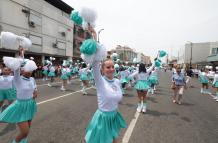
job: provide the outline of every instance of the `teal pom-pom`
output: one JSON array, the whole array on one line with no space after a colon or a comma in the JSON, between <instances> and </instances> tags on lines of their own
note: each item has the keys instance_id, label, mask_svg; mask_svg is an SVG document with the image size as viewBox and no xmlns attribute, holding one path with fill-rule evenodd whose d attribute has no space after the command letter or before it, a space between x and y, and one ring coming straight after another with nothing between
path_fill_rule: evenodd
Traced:
<instances>
[{"instance_id":1,"label":"teal pom-pom","mask_svg":"<svg viewBox=\"0 0 218 143\"><path fill-rule=\"evenodd\" d=\"M84 41L83 42L80 48L80 52L87 55L91 55L95 53L96 53L97 48L97 44L95 40L91 39L88 39Z\"/></svg>"},{"instance_id":2,"label":"teal pom-pom","mask_svg":"<svg viewBox=\"0 0 218 143\"><path fill-rule=\"evenodd\" d=\"M158 67L162 66L161 65L161 61L160 63L157 59L155 62L155 66Z\"/></svg>"},{"instance_id":3,"label":"teal pom-pom","mask_svg":"<svg viewBox=\"0 0 218 143\"><path fill-rule=\"evenodd\" d=\"M167 53L165 51L161 50L160 52L159 50L159 55L160 57L164 57Z\"/></svg>"},{"instance_id":4,"label":"teal pom-pom","mask_svg":"<svg viewBox=\"0 0 218 143\"><path fill-rule=\"evenodd\" d=\"M81 17L77 11L72 11L70 17L70 19L74 21L76 24L81 26L83 21L82 17Z\"/></svg>"}]
</instances>

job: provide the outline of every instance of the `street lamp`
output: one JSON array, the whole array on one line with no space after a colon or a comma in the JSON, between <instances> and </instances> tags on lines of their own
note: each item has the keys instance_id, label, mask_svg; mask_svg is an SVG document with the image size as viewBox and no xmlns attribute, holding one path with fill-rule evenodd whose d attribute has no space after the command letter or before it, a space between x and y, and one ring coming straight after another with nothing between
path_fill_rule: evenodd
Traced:
<instances>
[{"instance_id":1,"label":"street lamp","mask_svg":"<svg viewBox=\"0 0 218 143\"><path fill-rule=\"evenodd\" d=\"M188 41L186 42L190 43L190 66L189 67L193 66L192 65L192 42Z\"/></svg>"},{"instance_id":2,"label":"street lamp","mask_svg":"<svg viewBox=\"0 0 218 143\"><path fill-rule=\"evenodd\" d=\"M105 29L100 29L98 32L98 37L97 41L100 42L99 37L99 36L102 30L103 31Z\"/></svg>"}]
</instances>

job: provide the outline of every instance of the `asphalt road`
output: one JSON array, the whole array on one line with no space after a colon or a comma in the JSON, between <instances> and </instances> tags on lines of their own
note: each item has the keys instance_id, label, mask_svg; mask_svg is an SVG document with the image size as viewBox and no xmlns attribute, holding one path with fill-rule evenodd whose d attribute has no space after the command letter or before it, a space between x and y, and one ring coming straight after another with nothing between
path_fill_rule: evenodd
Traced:
<instances>
[{"instance_id":1,"label":"asphalt road","mask_svg":"<svg viewBox=\"0 0 218 143\"><path fill-rule=\"evenodd\" d=\"M160 72L160 84L157 88L157 91L155 95L149 95L148 109L146 114L136 114L136 110L137 98L134 90L129 89L126 96L125 96L120 104L119 109L130 128L121 131L119 140L120 142L124 141L131 143L213 143L218 143L218 103L213 100L209 95L200 95L200 85L196 79L192 80L192 82L195 88L190 88L185 91L182 105L179 105L172 103L171 98L172 92L170 89L170 73ZM95 88L91 87L87 90L88 95L84 97L80 91L81 88L78 80L74 80L73 84L67 86L67 91L64 92L60 91L60 83L56 83L53 87L49 87L40 81L38 82L39 96L37 99L38 107L38 111L36 116L33 121L32 127L28 139L30 143L84 143L85 128L92 117L97 108L97 101ZM0 123L0 143L10 143L14 138L17 132L16 125L10 124L4 124Z\"/></svg>"}]
</instances>

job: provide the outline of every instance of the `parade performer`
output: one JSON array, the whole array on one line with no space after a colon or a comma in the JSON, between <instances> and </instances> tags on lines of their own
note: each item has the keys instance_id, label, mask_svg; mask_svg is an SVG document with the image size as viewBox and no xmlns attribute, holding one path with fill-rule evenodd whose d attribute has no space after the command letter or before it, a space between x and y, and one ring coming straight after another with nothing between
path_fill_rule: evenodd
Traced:
<instances>
[{"instance_id":1,"label":"parade performer","mask_svg":"<svg viewBox=\"0 0 218 143\"><path fill-rule=\"evenodd\" d=\"M186 82L185 75L181 73L181 69L178 67L177 66L176 73L172 75L172 80L174 92L173 101L173 103L176 103L181 104L182 94L183 96L184 89L186 86ZM178 95L178 99L177 97Z\"/></svg>"},{"instance_id":2,"label":"parade performer","mask_svg":"<svg viewBox=\"0 0 218 143\"><path fill-rule=\"evenodd\" d=\"M92 72L89 70L89 66L88 68L86 63L82 63L82 67L79 71L80 77L81 82L82 80L82 89L83 95L87 95L86 88L87 88L89 83L89 79L88 76L89 72Z\"/></svg>"},{"instance_id":3,"label":"parade performer","mask_svg":"<svg viewBox=\"0 0 218 143\"><path fill-rule=\"evenodd\" d=\"M61 90L64 91L66 90L67 80L68 80L67 71L67 64L65 60L64 59L62 66L63 66L61 70L61 77L60 77L62 81L62 83Z\"/></svg>"},{"instance_id":4,"label":"parade performer","mask_svg":"<svg viewBox=\"0 0 218 143\"><path fill-rule=\"evenodd\" d=\"M199 71L199 78L201 85L202 83L201 92L203 94L211 94L208 88L209 84L209 79L207 75L208 73L208 71L207 66L205 70L201 69L203 70Z\"/></svg>"},{"instance_id":5,"label":"parade performer","mask_svg":"<svg viewBox=\"0 0 218 143\"><path fill-rule=\"evenodd\" d=\"M155 89L156 91L156 84L157 86L159 82L158 81L158 76L157 72L158 68L154 68L151 73L149 77L149 81L151 84L151 86L150 91L153 96Z\"/></svg>"},{"instance_id":6,"label":"parade performer","mask_svg":"<svg viewBox=\"0 0 218 143\"><path fill-rule=\"evenodd\" d=\"M43 75L43 81L49 80L48 79L48 66L47 62L49 61L45 60L42 73Z\"/></svg>"},{"instance_id":7,"label":"parade performer","mask_svg":"<svg viewBox=\"0 0 218 143\"><path fill-rule=\"evenodd\" d=\"M14 77L10 75L11 71L8 67L4 67L2 71L2 76L0 76L0 112L2 111L1 108L5 100L7 100L9 104L10 105L16 98L16 90L14 86L13 85L13 79Z\"/></svg>"},{"instance_id":8,"label":"parade performer","mask_svg":"<svg viewBox=\"0 0 218 143\"><path fill-rule=\"evenodd\" d=\"M216 72L213 80L213 84L212 84L215 89L216 87L216 96L214 98L218 103L218 67L216 67Z\"/></svg>"},{"instance_id":9,"label":"parade performer","mask_svg":"<svg viewBox=\"0 0 218 143\"><path fill-rule=\"evenodd\" d=\"M146 108L146 106L147 98L146 98L148 90L150 89L150 85L148 80L149 76L149 75L152 71L154 67L154 63L151 67L150 66L147 70L144 63L140 63L139 68L138 70L137 70L128 77L134 77L136 79L136 83L134 87L137 91L139 101L138 103L137 110L138 112L142 112L145 113L146 111L147 106Z\"/></svg>"},{"instance_id":10,"label":"parade performer","mask_svg":"<svg viewBox=\"0 0 218 143\"><path fill-rule=\"evenodd\" d=\"M120 71L119 75L120 73L120 80L123 94L125 94L126 86L129 82L129 79L132 77L128 77L129 75L129 73L128 68L127 70L125 66L121 66Z\"/></svg>"},{"instance_id":11,"label":"parade performer","mask_svg":"<svg viewBox=\"0 0 218 143\"><path fill-rule=\"evenodd\" d=\"M13 81L16 88L17 93L17 97L16 101L12 103L9 107L0 114L0 122L15 123L18 125L20 132L13 141L13 143L27 143L27 136L28 136L32 120L37 110L37 106L35 100L37 96L37 91L36 84L34 78L31 77L33 71L37 69L37 67L34 61L30 60L25 60L23 59L24 55L24 48L21 47L19 48L20 52L21 58L3 57L4 64L8 67L14 71L14 79ZM24 66L20 69L21 65Z\"/></svg>"},{"instance_id":12,"label":"parade performer","mask_svg":"<svg viewBox=\"0 0 218 143\"><path fill-rule=\"evenodd\" d=\"M49 70L48 77L50 77L50 81L48 82L48 86L51 87L53 82L54 82L55 72L55 68L52 63L53 62L51 61L56 59L52 57L50 57L50 61L48 61L48 68Z\"/></svg>"}]
</instances>

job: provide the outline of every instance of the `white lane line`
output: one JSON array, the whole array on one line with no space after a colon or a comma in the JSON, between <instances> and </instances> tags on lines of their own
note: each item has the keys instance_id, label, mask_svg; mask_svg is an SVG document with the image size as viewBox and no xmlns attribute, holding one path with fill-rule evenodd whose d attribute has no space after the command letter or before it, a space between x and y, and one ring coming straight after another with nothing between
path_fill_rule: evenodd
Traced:
<instances>
[{"instance_id":1,"label":"white lane line","mask_svg":"<svg viewBox=\"0 0 218 143\"><path fill-rule=\"evenodd\" d=\"M134 128L138 119L138 118L140 114L140 113L136 111L135 115L134 116L134 117L130 123L130 124L124 135L123 140L122 138L122 143L128 143L131 136Z\"/></svg>"},{"instance_id":2,"label":"white lane line","mask_svg":"<svg viewBox=\"0 0 218 143\"><path fill-rule=\"evenodd\" d=\"M38 86L44 86L49 84L47 83L45 84L39 84L36 86L40 87ZM74 79L71 81L79 81L79 79ZM63 82L54 82L51 84L61 83Z\"/></svg>"},{"instance_id":3,"label":"white lane line","mask_svg":"<svg viewBox=\"0 0 218 143\"><path fill-rule=\"evenodd\" d=\"M57 97L53 98L43 101L37 103L37 105L38 105L48 102L62 98L67 96L83 91L81 90L73 92ZM86 90L93 88L94 87L88 87L90 88L86 88Z\"/></svg>"},{"instance_id":4,"label":"white lane line","mask_svg":"<svg viewBox=\"0 0 218 143\"><path fill-rule=\"evenodd\" d=\"M41 84L37 85L37 87L41 86L48 85L48 83L46 84ZM51 84L61 83L63 82L54 82Z\"/></svg>"}]
</instances>

